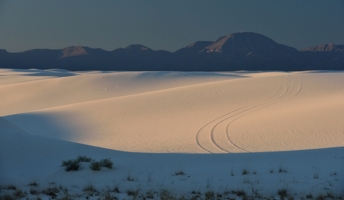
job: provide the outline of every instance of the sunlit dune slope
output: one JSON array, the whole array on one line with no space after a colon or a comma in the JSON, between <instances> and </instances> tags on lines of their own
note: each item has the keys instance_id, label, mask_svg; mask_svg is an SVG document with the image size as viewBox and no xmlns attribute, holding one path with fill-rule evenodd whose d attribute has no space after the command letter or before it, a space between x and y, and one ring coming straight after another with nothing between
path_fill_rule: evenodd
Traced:
<instances>
[{"instance_id":1,"label":"sunlit dune slope","mask_svg":"<svg viewBox=\"0 0 344 200\"><path fill-rule=\"evenodd\" d=\"M1 106L0 113L5 119L31 134L43 136L112 149L135 152L168 152L211 153L277 151L344 146L344 72L271 72L251 73L245 72L223 73L135 72L69 72L54 70L46 71L26 72L1 70L0 92L5 97ZM14 78L1 79L7 75Z\"/></svg>"}]
</instances>

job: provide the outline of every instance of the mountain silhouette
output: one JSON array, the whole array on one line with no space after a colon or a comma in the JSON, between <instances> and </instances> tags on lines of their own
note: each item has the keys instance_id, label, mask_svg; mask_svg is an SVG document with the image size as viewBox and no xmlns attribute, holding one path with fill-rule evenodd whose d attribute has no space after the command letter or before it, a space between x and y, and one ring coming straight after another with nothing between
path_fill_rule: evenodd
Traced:
<instances>
[{"instance_id":1,"label":"mountain silhouette","mask_svg":"<svg viewBox=\"0 0 344 200\"><path fill-rule=\"evenodd\" d=\"M123 48L119 48L109 52L99 48L93 48L82 46L70 46L63 49L37 49L16 53L10 53L5 50L0 50L0 68L11 68L24 69L33 68L44 69L57 68L69 70L114 70L137 71L222 71L245 70L280 70L284 71L307 70L344 70L344 45L324 44L311 47L299 51L294 48L278 43L271 39L261 34L250 32L241 32L227 35L219 38L215 41L197 41L178 50L172 53L164 50L153 50L143 45L137 44L133 44Z\"/></svg>"}]
</instances>

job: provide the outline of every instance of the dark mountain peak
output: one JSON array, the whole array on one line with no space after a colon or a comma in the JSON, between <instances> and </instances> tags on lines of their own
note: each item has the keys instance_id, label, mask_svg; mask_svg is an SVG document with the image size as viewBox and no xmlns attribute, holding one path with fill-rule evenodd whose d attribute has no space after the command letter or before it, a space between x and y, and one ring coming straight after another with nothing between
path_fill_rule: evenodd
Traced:
<instances>
[{"instance_id":1,"label":"dark mountain peak","mask_svg":"<svg viewBox=\"0 0 344 200\"><path fill-rule=\"evenodd\" d=\"M87 49L81 46L70 46L68 47L67 47L62 50L62 54L61 58L71 57L74 56L87 55L90 53L86 50Z\"/></svg>"},{"instance_id":2,"label":"dark mountain peak","mask_svg":"<svg viewBox=\"0 0 344 200\"><path fill-rule=\"evenodd\" d=\"M208 52L231 52L241 50L241 51L245 50L248 53L255 50L259 50L262 48L264 48L278 45L276 42L269 38L260 34L255 33L251 32L240 32L238 33L231 34L224 36L220 37L220 38L210 45L204 49Z\"/></svg>"},{"instance_id":3,"label":"dark mountain peak","mask_svg":"<svg viewBox=\"0 0 344 200\"><path fill-rule=\"evenodd\" d=\"M195 42L187 46L176 51L175 53L198 53L206 47L213 43L214 42L208 41L199 41Z\"/></svg>"},{"instance_id":4,"label":"dark mountain peak","mask_svg":"<svg viewBox=\"0 0 344 200\"><path fill-rule=\"evenodd\" d=\"M281 55L285 55L296 54L298 51L294 48L279 44L267 37L260 34L255 33L251 32L240 32L221 37L213 43L205 48L203 52L211 53L215 52L222 53L228 53L233 55L244 56L254 56L259 55L272 56L280 54Z\"/></svg>"},{"instance_id":5,"label":"dark mountain peak","mask_svg":"<svg viewBox=\"0 0 344 200\"><path fill-rule=\"evenodd\" d=\"M145 46L138 44L134 44L130 45L123 49L129 50L136 51L153 51L153 50Z\"/></svg>"},{"instance_id":6,"label":"dark mountain peak","mask_svg":"<svg viewBox=\"0 0 344 200\"><path fill-rule=\"evenodd\" d=\"M301 51L321 52L328 52L339 51L344 52L344 45L336 45L332 43L328 44L323 44L307 48Z\"/></svg>"}]
</instances>

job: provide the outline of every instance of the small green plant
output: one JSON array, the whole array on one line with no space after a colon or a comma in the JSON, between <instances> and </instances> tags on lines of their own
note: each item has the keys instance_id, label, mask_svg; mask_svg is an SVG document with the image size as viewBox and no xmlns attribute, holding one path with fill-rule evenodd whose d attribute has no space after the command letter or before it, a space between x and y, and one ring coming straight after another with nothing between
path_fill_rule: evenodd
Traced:
<instances>
[{"instance_id":1,"label":"small green plant","mask_svg":"<svg viewBox=\"0 0 344 200\"><path fill-rule=\"evenodd\" d=\"M32 195L36 195L39 194L39 191L34 189L30 189L29 193Z\"/></svg>"},{"instance_id":2,"label":"small green plant","mask_svg":"<svg viewBox=\"0 0 344 200\"><path fill-rule=\"evenodd\" d=\"M60 166L64 167L65 171L76 171L80 168L81 164L78 160L69 160L65 161L62 161L62 165Z\"/></svg>"},{"instance_id":3,"label":"small green plant","mask_svg":"<svg viewBox=\"0 0 344 200\"><path fill-rule=\"evenodd\" d=\"M56 187L51 187L47 188L41 191L43 192L40 192L46 195L51 196L53 198L55 198L59 192L59 189Z\"/></svg>"},{"instance_id":4,"label":"small green plant","mask_svg":"<svg viewBox=\"0 0 344 200\"><path fill-rule=\"evenodd\" d=\"M116 193L120 193L119 188L116 186L112 191Z\"/></svg>"},{"instance_id":5,"label":"small green plant","mask_svg":"<svg viewBox=\"0 0 344 200\"><path fill-rule=\"evenodd\" d=\"M246 175L250 173L250 171L245 168L242 170L242 175Z\"/></svg>"},{"instance_id":6,"label":"small green plant","mask_svg":"<svg viewBox=\"0 0 344 200\"><path fill-rule=\"evenodd\" d=\"M9 185L5 188L8 190L16 190L18 188L14 185Z\"/></svg>"},{"instance_id":7,"label":"small green plant","mask_svg":"<svg viewBox=\"0 0 344 200\"><path fill-rule=\"evenodd\" d=\"M90 162L93 160L89 157L85 156L78 156L76 160L80 162Z\"/></svg>"},{"instance_id":8,"label":"small green plant","mask_svg":"<svg viewBox=\"0 0 344 200\"><path fill-rule=\"evenodd\" d=\"M38 184L36 182L32 182L28 184L28 186L37 187L38 187Z\"/></svg>"},{"instance_id":9,"label":"small green plant","mask_svg":"<svg viewBox=\"0 0 344 200\"><path fill-rule=\"evenodd\" d=\"M21 190L15 190L13 194L14 197L15 195L15 197L20 199L21 198L25 197L27 195Z\"/></svg>"},{"instance_id":10,"label":"small green plant","mask_svg":"<svg viewBox=\"0 0 344 200\"><path fill-rule=\"evenodd\" d=\"M105 167L111 169L112 169L113 165L113 162L109 159L108 158L100 160L99 162L93 161L93 159L87 156L78 156L76 159L72 160L63 160L61 166L64 167L67 172L70 171L76 171L80 169L81 163L86 162L92 162L90 166L90 168L94 171L98 171L102 168L100 167Z\"/></svg>"},{"instance_id":11,"label":"small green plant","mask_svg":"<svg viewBox=\"0 0 344 200\"><path fill-rule=\"evenodd\" d=\"M330 175L332 176L336 176L337 174L337 172L331 172Z\"/></svg>"},{"instance_id":12,"label":"small green plant","mask_svg":"<svg viewBox=\"0 0 344 200\"><path fill-rule=\"evenodd\" d=\"M205 199L209 200L207 199L211 200L209 199L214 199L214 192L212 191L207 191L205 194Z\"/></svg>"},{"instance_id":13,"label":"small green plant","mask_svg":"<svg viewBox=\"0 0 344 200\"><path fill-rule=\"evenodd\" d=\"M111 169L112 169L113 165L113 163L110 159L106 158L106 159L99 160L101 161L99 162L101 167L105 167Z\"/></svg>"},{"instance_id":14,"label":"small green plant","mask_svg":"<svg viewBox=\"0 0 344 200\"><path fill-rule=\"evenodd\" d=\"M99 162L92 162L90 166L90 169L94 171L100 171L101 170L101 166Z\"/></svg>"},{"instance_id":15,"label":"small green plant","mask_svg":"<svg viewBox=\"0 0 344 200\"><path fill-rule=\"evenodd\" d=\"M278 192L278 194L281 198L282 199L286 197L287 197L287 189L283 188L284 189L279 189Z\"/></svg>"},{"instance_id":16,"label":"small green plant","mask_svg":"<svg viewBox=\"0 0 344 200\"><path fill-rule=\"evenodd\" d=\"M181 175L185 175L185 173L181 170L176 172L175 173L174 175L176 176Z\"/></svg>"},{"instance_id":17,"label":"small green plant","mask_svg":"<svg viewBox=\"0 0 344 200\"><path fill-rule=\"evenodd\" d=\"M280 167L279 168L278 172L281 173L287 173L288 172L287 169Z\"/></svg>"},{"instance_id":18,"label":"small green plant","mask_svg":"<svg viewBox=\"0 0 344 200\"><path fill-rule=\"evenodd\" d=\"M127 181L134 181L136 180L132 177L128 175L127 177Z\"/></svg>"},{"instance_id":19,"label":"small green plant","mask_svg":"<svg viewBox=\"0 0 344 200\"><path fill-rule=\"evenodd\" d=\"M231 192L239 197L245 197L246 196L246 192L243 190L236 190Z\"/></svg>"},{"instance_id":20,"label":"small green plant","mask_svg":"<svg viewBox=\"0 0 344 200\"><path fill-rule=\"evenodd\" d=\"M111 195L110 191L107 191L103 193L104 200L117 200L118 198Z\"/></svg>"},{"instance_id":21,"label":"small green plant","mask_svg":"<svg viewBox=\"0 0 344 200\"><path fill-rule=\"evenodd\" d=\"M137 190L127 190L127 194L128 196L132 196L136 197L137 196L139 191Z\"/></svg>"},{"instance_id":22,"label":"small green plant","mask_svg":"<svg viewBox=\"0 0 344 200\"><path fill-rule=\"evenodd\" d=\"M169 190L163 189L160 191L160 199L163 200L173 200L177 198L175 197L170 193L172 192L167 191Z\"/></svg>"},{"instance_id":23,"label":"small green plant","mask_svg":"<svg viewBox=\"0 0 344 200\"><path fill-rule=\"evenodd\" d=\"M91 194L98 192L97 191L94 187L94 186L90 184L90 185L85 186L83 189L84 192Z\"/></svg>"}]
</instances>

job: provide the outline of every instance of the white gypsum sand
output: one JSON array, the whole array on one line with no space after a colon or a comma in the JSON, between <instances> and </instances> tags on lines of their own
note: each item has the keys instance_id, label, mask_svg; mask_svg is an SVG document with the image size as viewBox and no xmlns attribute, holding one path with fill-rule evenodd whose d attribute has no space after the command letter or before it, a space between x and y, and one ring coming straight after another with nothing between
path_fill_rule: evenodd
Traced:
<instances>
[{"instance_id":1,"label":"white gypsum sand","mask_svg":"<svg viewBox=\"0 0 344 200\"><path fill-rule=\"evenodd\" d=\"M302 198L308 194L319 195L331 192L336 195L343 195L344 139L344 73L336 71L282 72L121 72L71 72L63 70L16 70L0 69L0 92L2 99L0 114L0 185L16 184L28 189L27 183L35 181L45 187L51 183L64 185L76 193L88 184L92 184L99 189L118 187L122 196L130 189L138 189L143 193L150 190L168 190L178 195L187 194L192 195L191 191L214 191L223 193L227 190L243 190L248 194L254 195L254 190L265 196L278 196L277 191L284 188L290 193ZM114 169L94 172L89 169L87 163L83 163L80 172L66 172L61 166L61 161L75 158L79 155L86 155L95 159L110 158L114 161ZM242 174L244 168L251 172L247 175ZM174 175L181 170L185 175ZM288 172L278 173L279 169L284 169ZM129 175L135 181L127 181Z\"/></svg>"}]
</instances>

